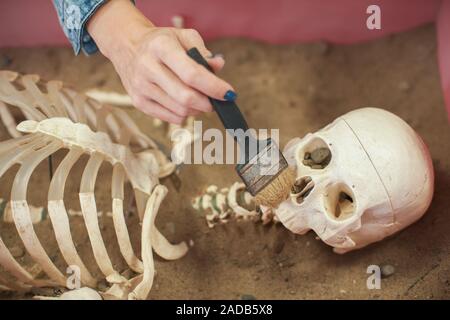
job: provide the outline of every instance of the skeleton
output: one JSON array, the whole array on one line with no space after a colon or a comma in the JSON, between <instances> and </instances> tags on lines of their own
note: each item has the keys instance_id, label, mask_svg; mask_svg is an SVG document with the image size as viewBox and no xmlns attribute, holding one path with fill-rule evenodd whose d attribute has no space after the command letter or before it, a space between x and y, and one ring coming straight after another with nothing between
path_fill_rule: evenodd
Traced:
<instances>
[{"instance_id":1,"label":"skeleton","mask_svg":"<svg viewBox=\"0 0 450 320\"><path fill-rule=\"evenodd\" d=\"M29 204L30 218L33 224L37 224L48 219L49 219L47 208L39 206L34 206ZM0 221L9 224L14 223L13 215L10 203L7 200L0 198ZM83 213L81 211L72 209L68 209L67 213L69 217L83 217ZM98 211L96 216L101 217L105 216L111 218L113 217L112 212L108 211L105 213L102 211Z\"/></svg>"},{"instance_id":2,"label":"skeleton","mask_svg":"<svg viewBox=\"0 0 450 320\"><path fill-rule=\"evenodd\" d=\"M194 122L195 118L192 116L188 116L182 125L173 124L171 123L167 124L156 118L153 119L153 123L154 127L166 130L166 135L172 142L172 149L171 156L173 161L181 164L188 154L188 150L190 150L190 145L200 138L200 135L194 131ZM94 88L85 92L86 95L102 103L102 104L119 106L124 107L133 105L131 97L126 94L122 94L115 92L101 90Z\"/></svg>"},{"instance_id":3,"label":"skeleton","mask_svg":"<svg viewBox=\"0 0 450 320\"><path fill-rule=\"evenodd\" d=\"M96 88L93 88L86 91L85 95L105 105L112 105L124 107L130 107L134 105L131 98L129 95L118 93L117 92L100 90Z\"/></svg>"},{"instance_id":4,"label":"skeleton","mask_svg":"<svg viewBox=\"0 0 450 320\"><path fill-rule=\"evenodd\" d=\"M297 170L297 179L292 189L291 197L279 205L275 212L283 224L294 233L303 234L313 229L324 242L333 247L335 252L343 253L360 248L389 236L418 220L425 212L432 199L434 178L432 163L427 148L421 139L411 127L398 117L382 109L364 108L347 113L316 133L307 134L303 139L295 138L286 145L284 152L289 164Z\"/></svg>"},{"instance_id":5,"label":"skeleton","mask_svg":"<svg viewBox=\"0 0 450 320\"><path fill-rule=\"evenodd\" d=\"M192 204L193 208L200 212L204 212L207 223L207 225L211 228L218 224L222 224L227 223L230 219L243 220L250 220L257 221L261 220L264 225L273 222L279 222L270 209L261 214L259 208L255 205L254 200L250 193L245 190L245 184L241 182L236 182L229 187L220 189L215 185L208 186L205 193L193 199Z\"/></svg>"},{"instance_id":6,"label":"skeleton","mask_svg":"<svg viewBox=\"0 0 450 320\"><path fill-rule=\"evenodd\" d=\"M87 287L83 287L83 288L71 290L66 292L62 294L58 297L36 296L35 295L34 299L39 300L102 300L102 298L100 294L94 290Z\"/></svg>"},{"instance_id":7,"label":"skeleton","mask_svg":"<svg viewBox=\"0 0 450 320\"><path fill-rule=\"evenodd\" d=\"M35 74L21 76L14 72L0 71L0 117L13 138L0 143L0 177L11 167L16 164L20 165L12 186L10 204L12 217L20 237L28 253L47 275L49 279L37 279L15 260L0 237L0 264L15 280L0 275L0 287L18 290L28 290L32 287L59 286L67 287L67 280L63 273L53 264L35 233L26 196L30 177L39 163L59 150L68 149L67 153L53 174L48 192L47 209L59 249L68 266L77 266L81 273L81 284L95 289L97 282L83 262L77 251L70 232L70 223L64 201L64 189L70 169L75 165L82 155L88 155L89 159L82 175L79 196L82 213L95 259L104 277L111 286L106 292L100 292L104 298L145 299L151 289L154 275L153 250L164 259L170 260L182 257L188 251L185 242L172 246L157 229L154 224L156 214L167 192L166 188L159 184L158 178L170 174L176 168L157 148L154 142L142 133L124 111L105 106L62 85L59 81L42 82ZM99 168L103 162L109 162L112 166L111 196L112 200L112 217L121 253L128 266L139 275L131 279L127 279L115 270L108 254L100 232L94 190ZM142 224L141 241L141 260L136 256L132 247L123 212L124 185L127 180L131 183L134 193L137 211ZM13 113L23 115L27 120L20 122L16 128ZM140 152L131 151L132 143L145 150Z\"/></svg>"}]
</instances>

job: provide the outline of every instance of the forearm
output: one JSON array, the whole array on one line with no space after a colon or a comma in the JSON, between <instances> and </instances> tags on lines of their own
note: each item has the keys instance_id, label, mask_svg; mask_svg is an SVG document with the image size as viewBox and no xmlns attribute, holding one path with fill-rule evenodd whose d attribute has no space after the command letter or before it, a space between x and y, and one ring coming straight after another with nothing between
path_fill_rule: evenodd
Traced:
<instances>
[{"instance_id":1,"label":"forearm","mask_svg":"<svg viewBox=\"0 0 450 320\"><path fill-rule=\"evenodd\" d=\"M96 43L101 53L111 60L116 52L127 50L132 50L153 25L133 4L130 0L114 0L108 2L101 6L93 16L89 20L87 24L87 30Z\"/></svg>"}]
</instances>

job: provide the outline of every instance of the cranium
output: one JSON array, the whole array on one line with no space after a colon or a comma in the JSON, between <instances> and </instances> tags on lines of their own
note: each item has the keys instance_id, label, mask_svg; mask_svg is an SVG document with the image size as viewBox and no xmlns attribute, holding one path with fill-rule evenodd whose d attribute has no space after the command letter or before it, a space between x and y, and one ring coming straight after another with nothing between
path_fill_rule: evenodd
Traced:
<instances>
[{"instance_id":1,"label":"cranium","mask_svg":"<svg viewBox=\"0 0 450 320\"><path fill-rule=\"evenodd\" d=\"M409 125L398 117L382 109L364 108L347 113L317 132L307 134L303 139L295 138L286 145L284 153L290 165L296 168L297 178L289 199L280 204L276 213L283 224L294 233L303 234L312 229L324 242L333 247L335 252L343 253L360 248L389 236L418 220L426 211L432 199L434 178L432 163L427 148L421 139ZM309 157L315 156L317 164Z\"/></svg>"}]
</instances>

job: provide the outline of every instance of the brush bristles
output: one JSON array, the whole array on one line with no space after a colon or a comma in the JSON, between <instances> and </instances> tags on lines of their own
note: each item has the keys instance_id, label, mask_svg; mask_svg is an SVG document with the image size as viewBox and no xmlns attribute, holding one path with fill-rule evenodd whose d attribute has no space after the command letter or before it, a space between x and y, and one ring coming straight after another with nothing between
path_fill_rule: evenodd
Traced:
<instances>
[{"instance_id":1,"label":"brush bristles","mask_svg":"<svg viewBox=\"0 0 450 320\"><path fill-rule=\"evenodd\" d=\"M294 169L287 167L269 184L262 189L255 197L255 201L257 205L262 205L273 208L277 208L281 202L285 200L289 197L290 191L294 183L296 178L296 174Z\"/></svg>"}]
</instances>

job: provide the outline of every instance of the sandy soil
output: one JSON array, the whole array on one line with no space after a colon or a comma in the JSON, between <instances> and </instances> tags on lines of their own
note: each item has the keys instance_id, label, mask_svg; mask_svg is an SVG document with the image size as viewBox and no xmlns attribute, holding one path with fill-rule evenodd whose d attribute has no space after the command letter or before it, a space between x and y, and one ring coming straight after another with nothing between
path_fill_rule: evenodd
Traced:
<instances>
[{"instance_id":1,"label":"sandy soil","mask_svg":"<svg viewBox=\"0 0 450 320\"><path fill-rule=\"evenodd\" d=\"M450 299L450 138L450 132L440 87L436 56L435 28L427 25L412 31L369 43L346 46L329 46L322 43L295 45L274 46L242 39L224 39L208 44L213 51L223 53L227 63L221 75L235 86L239 95L239 105L252 126L264 128L281 128L281 145L290 139L317 130L345 112L359 107L370 106L382 107L399 115L418 131L428 145L432 155L436 176L434 200L426 215L418 222L391 238L358 251L343 255L335 254L311 232L304 236L295 236L280 225L264 226L250 222L234 222L211 229L207 227L204 218L191 208L190 200L212 182L223 188L238 180L231 166L186 165L181 172L181 188L178 193L170 180L164 181L170 190L156 221L161 231L172 241L193 240L195 244L186 257L172 263L156 259L157 275L149 299L238 299L246 294L262 299ZM102 56L74 57L70 48L0 49L0 68L39 74L46 79L61 79L80 90L96 87L124 92L120 82L111 65ZM98 275L83 222L75 217L72 221L72 233L86 263ZM28 192L31 203L43 205L48 185L47 163L43 163L32 178L34 186ZM382 280L381 290L367 290L367 267L372 264L395 266L395 274ZM50 224L47 220L36 227L38 234L52 259L62 270L64 263L56 247ZM118 252L111 219L105 218L101 222L103 235L118 270L127 269ZM108 209L110 169L105 165L96 187L97 200L101 207ZM79 177L84 167L81 163L71 174L71 184L67 185L68 207L78 208L77 193ZM153 127L151 120L131 112L145 132L166 143L163 129ZM20 245L14 227L3 224L0 228L4 240L10 247ZM0 197L8 197L15 170L10 170L0 182ZM134 245L139 243L139 228L136 216L132 214L128 219ZM214 113L201 117L205 127L221 127ZM31 296L0 292L0 298L27 298ZM32 265L29 255L18 260L26 265ZM2 140L6 134L2 127Z\"/></svg>"}]
</instances>

